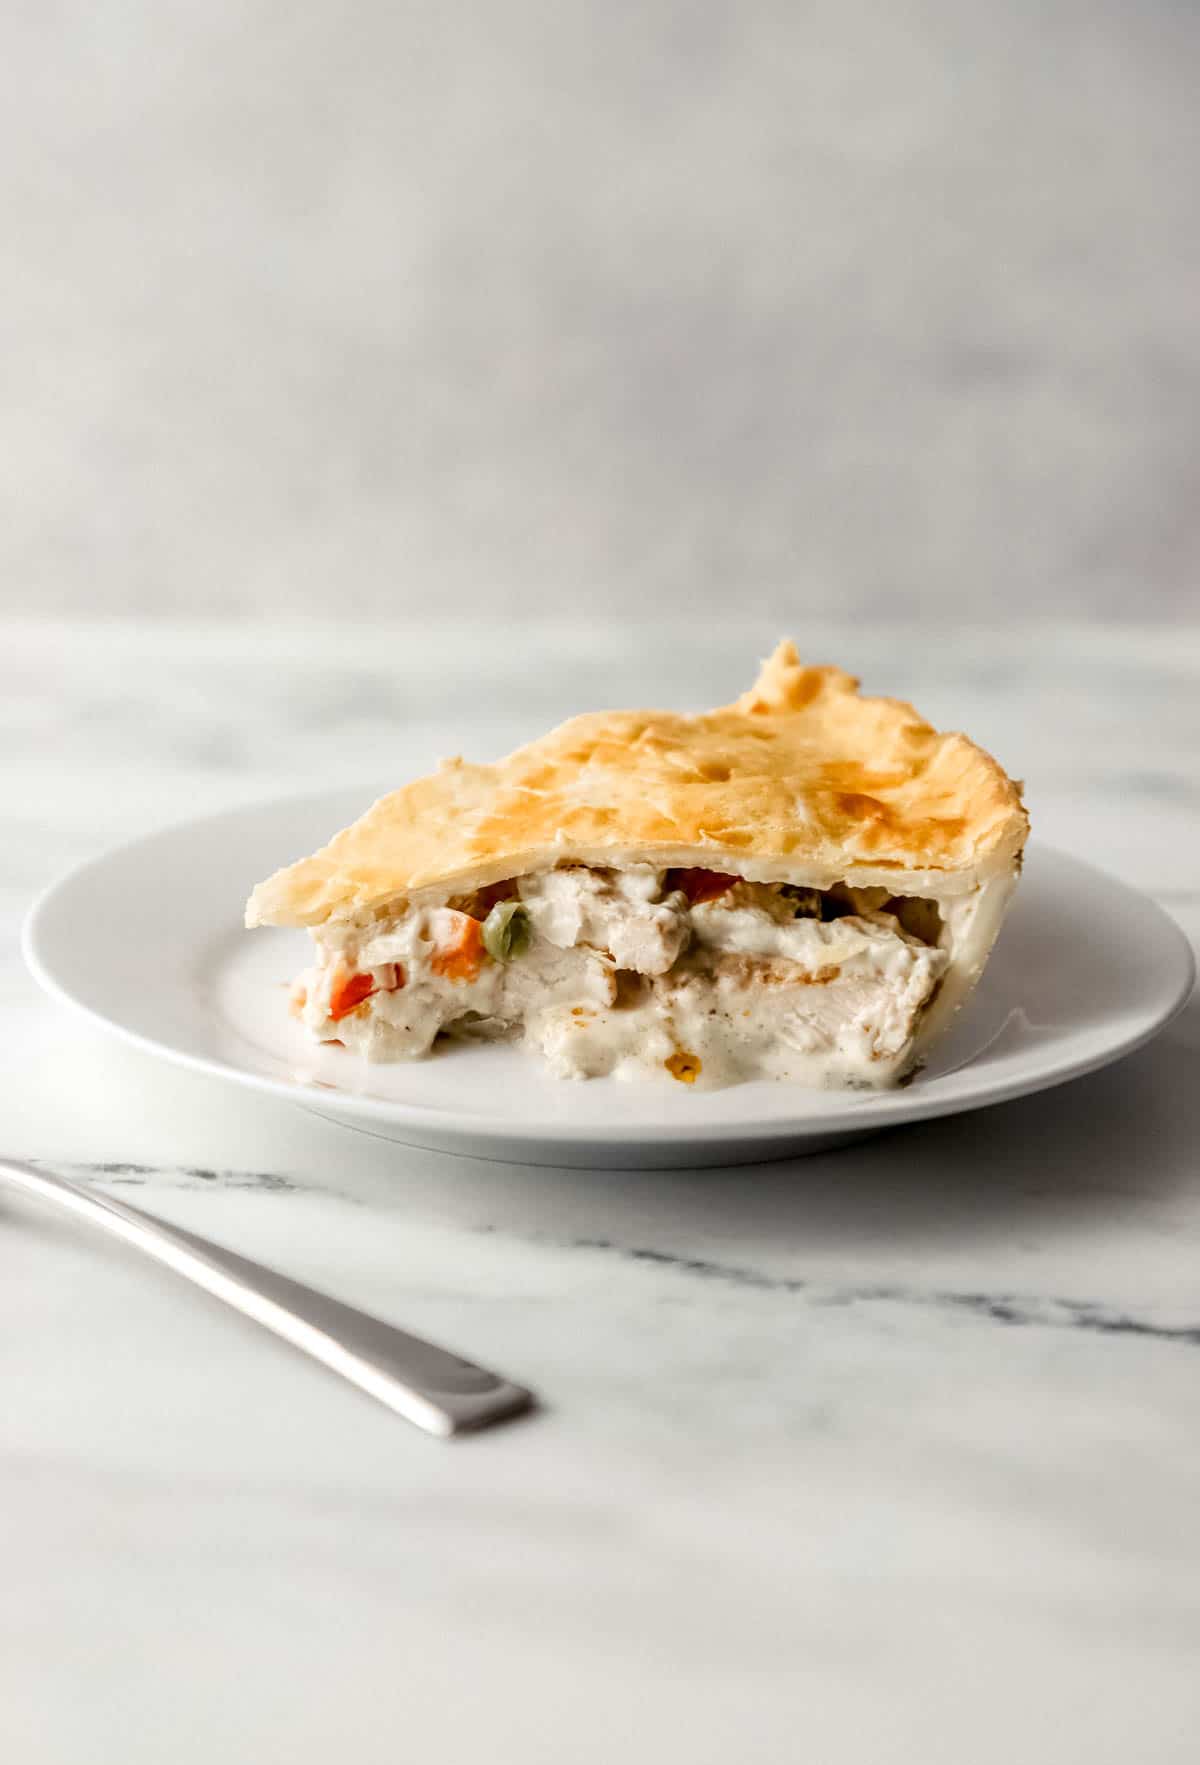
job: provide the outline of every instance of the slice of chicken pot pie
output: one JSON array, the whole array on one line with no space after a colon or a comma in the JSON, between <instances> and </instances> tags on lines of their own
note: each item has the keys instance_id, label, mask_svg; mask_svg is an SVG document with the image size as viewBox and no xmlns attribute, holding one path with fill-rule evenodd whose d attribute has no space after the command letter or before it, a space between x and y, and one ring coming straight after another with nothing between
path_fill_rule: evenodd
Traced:
<instances>
[{"instance_id":1,"label":"slice of chicken pot pie","mask_svg":"<svg viewBox=\"0 0 1200 1765\"><path fill-rule=\"evenodd\" d=\"M658 1075L701 1086L766 1076L817 1086L887 1086L909 1074L967 997L981 975L1018 876L1028 823L1016 784L963 734L939 734L904 702L859 696L857 681L836 667L805 666L785 641L735 704L701 715L637 711L584 714L491 766L456 760L384 797L320 851L261 882L248 901L246 924L310 927L315 958L293 988L293 1006L311 1035L383 1061L424 1057L441 1038L518 1039L561 1077Z\"/></svg>"}]
</instances>

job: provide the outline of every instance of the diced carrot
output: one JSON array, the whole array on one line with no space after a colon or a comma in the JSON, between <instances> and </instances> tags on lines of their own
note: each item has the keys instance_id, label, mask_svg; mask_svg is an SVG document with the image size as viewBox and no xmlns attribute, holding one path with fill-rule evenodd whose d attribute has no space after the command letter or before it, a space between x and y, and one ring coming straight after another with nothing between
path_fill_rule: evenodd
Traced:
<instances>
[{"instance_id":1,"label":"diced carrot","mask_svg":"<svg viewBox=\"0 0 1200 1765\"><path fill-rule=\"evenodd\" d=\"M739 881L738 877L702 868L685 868L668 870L666 882L667 890L678 889L685 893L693 906L716 898L725 893Z\"/></svg>"},{"instance_id":2,"label":"diced carrot","mask_svg":"<svg viewBox=\"0 0 1200 1765\"><path fill-rule=\"evenodd\" d=\"M431 967L434 973L454 981L468 982L477 978L485 953L480 922L470 916L455 914L458 923L454 926L450 941L439 946L431 960Z\"/></svg>"},{"instance_id":3,"label":"diced carrot","mask_svg":"<svg viewBox=\"0 0 1200 1765\"><path fill-rule=\"evenodd\" d=\"M376 990L375 981L369 972L346 973L343 969L334 981L330 993L329 1017L334 1021L339 1021L366 1001Z\"/></svg>"}]
</instances>

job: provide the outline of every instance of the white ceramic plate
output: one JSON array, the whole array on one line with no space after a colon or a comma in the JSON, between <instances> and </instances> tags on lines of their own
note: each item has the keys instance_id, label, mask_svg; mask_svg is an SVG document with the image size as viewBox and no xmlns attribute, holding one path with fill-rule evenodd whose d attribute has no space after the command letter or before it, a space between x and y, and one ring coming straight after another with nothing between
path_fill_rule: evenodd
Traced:
<instances>
[{"instance_id":1,"label":"white ceramic plate","mask_svg":"<svg viewBox=\"0 0 1200 1765\"><path fill-rule=\"evenodd\" d=\"M534 1059L502 1046L453 1046L423 1062L369 1067L345 1049L313 1045L287 1011L287 984L307 960L304 932L241 929L242 904L255 880L318 845L362 810L366 795L341 793L247 808L168 829L99 857L52 886L31 911L25 937L27 959L41 984L146 1051L289 1099L307 1110L387 1138L484 1157L552 1164L646 1166L717 1164L817 1150L892 1125L996 1103L1060 1083L1111 1062L1145 1042L1178 1011L1190 991L1194 964L1184 935L1152 901L1071 857L1034 845L997 949L980 988L928 1065L906 1088L882 1093L816 1092L763 1080L709 1093L663 1082L555 1081Z\"/></svg>"}]
</instances>

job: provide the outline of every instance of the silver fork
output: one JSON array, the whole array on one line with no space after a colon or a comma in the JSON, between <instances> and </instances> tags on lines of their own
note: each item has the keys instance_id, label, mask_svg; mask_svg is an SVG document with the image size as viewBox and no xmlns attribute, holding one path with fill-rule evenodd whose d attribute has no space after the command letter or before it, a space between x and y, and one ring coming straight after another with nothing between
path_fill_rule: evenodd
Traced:
<instances>
[{"instance_id":1,"label":"silver fork","mask_svg":"<svg viewBox=\"0 0 1200 1765\"><path fill-rule=\"evenodd\" d=\"M323 1364L418 1427L442 1437L504 1421L532 1407L531 1392L469 1361L200 1237L167 1224L124 1203L92 1191L57 1175L21 1162L0 1160L0 1179L25 1194L49 1202L97 1226L158 1261Z\"/></svg>"}]
</instances>

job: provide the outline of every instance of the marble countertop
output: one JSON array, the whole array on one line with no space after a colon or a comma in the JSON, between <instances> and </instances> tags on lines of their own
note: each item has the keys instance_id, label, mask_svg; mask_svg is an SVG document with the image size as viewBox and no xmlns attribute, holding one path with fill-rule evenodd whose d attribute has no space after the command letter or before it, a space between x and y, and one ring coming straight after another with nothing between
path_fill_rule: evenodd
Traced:
<instances>
[{"instance_id":1,"label":"marble countertop","mask_svg":"<svg viewBox=\"0 0 1200 1765\"><path fill-rule=\"evenodd\" d=\"M807 1760L826 1765L1195 1760L1200 1638L1200 1016L1195 1001L1155 1045L1107 1072L1047 1094L793 1163L691 1173L621 1174L494 1165L385 1144L135 1054L37 995L15 952L19 920L33 893L66 865L146 827L208 808L422 765L442 751L487 755L581 705L646 698L683 705L733 695L774 630L427 624L344 634L319 626L135 626L11 624L3 654L0 1012L6 1150L51 1164L503 1368L545 1395L538 1418L446 1447L424 1437L164 1273L23 1203L0 1202L0 1756L19 1765L207 1765L212 1761L441 1759L536 1765ZM803 623L808 654L852 661L871 687L912 697L940 723L964 724L1027 781L1037 835L1100 862L1156 896L1200 938L1200 632L1072 627L952 635Z\"/></svg>"}]
</instances>

